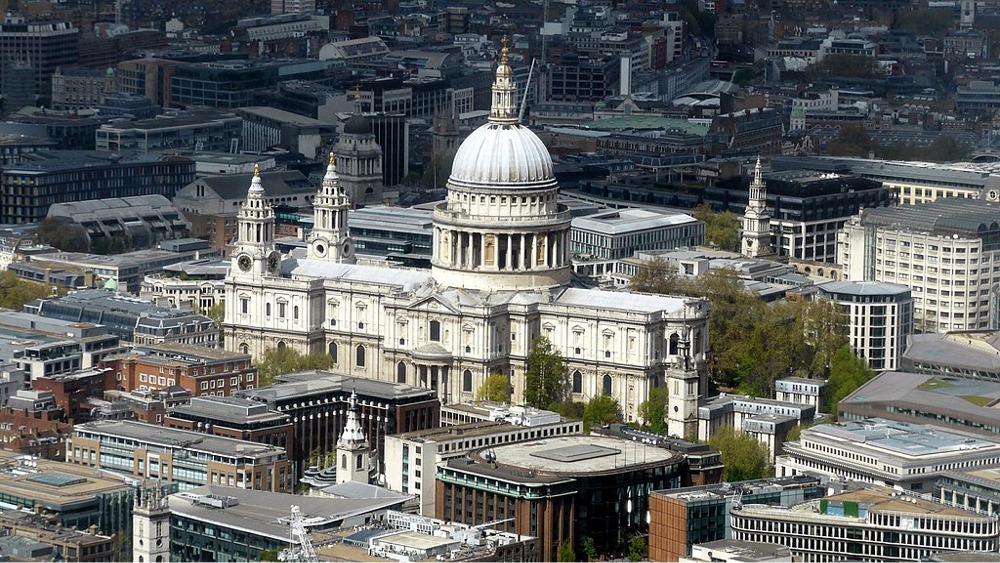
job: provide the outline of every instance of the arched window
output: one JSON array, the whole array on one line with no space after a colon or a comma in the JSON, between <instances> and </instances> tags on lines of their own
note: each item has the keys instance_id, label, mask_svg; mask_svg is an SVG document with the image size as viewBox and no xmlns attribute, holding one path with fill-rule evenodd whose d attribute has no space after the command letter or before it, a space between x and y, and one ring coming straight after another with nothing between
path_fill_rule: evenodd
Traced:
<instances>
[{"instance_id":1,"label":"arched window","mask_svg":"<svg viewBox=\"0 0 1000 563\"><path fill-rule=\"evenodd\" d=\"M582 374L579 370L575 370L572 375L572 392L576 394L582 393Z\"/></svg>"},{"instance_id":2,"label":"arched window","mask_svg":"<svg viewBox=\"0 0 1000 563\"><path fill-rule=\"evenodd\" d=\"M299 307L294 305L293 310L293 318L294 320L298 320L299 316Z\"/></svg>"},{"instance_id":3,"label":"arched window","mask_svg":"<svg viewBox=\"0 0 1000 563\"><path fill-rule=\"evenodd\" d=\"M328 346L328 352L332 360L333 365L338 363L338 346L336 342L330 342Z\"/></svg>"},{"instance_id":4,"label":"arched window","mask_svg":"<svg viewBox=\"0 0 1000 563\"><path fill-rule=\"evenodd\" d=\"M265 307L265 316L270 317L272 313L271 312L271 304L266 302Z\"/></svg>"},{"instance_id":5,"label":"arched window","mask_svg":"<svg viewBox=\"0 0 1000 563\"><path fill-rule=\"evenodd\" d=\"M342 454L341 467L342 469L346 470L348 467L348 458L346 454Z\"/></svg>"},{"instance_id":6,"label":"arched window","mask_svg":"<svg viewBox=\"0 0 1000 563\"><path fill-rule=\"evenodd\" d=\"M441 323L435 320L430 322L430 334L429 339L436 342L440 341L441 337Z\"/></svg>"},{"instance_id":7,"label":"arched window","mask_svg":"<svg viewBox=\"0 0 1000 563\"><path fill-rule=\"evenodd\" d=\"M702 335L700 330L696 329L695 328L693 336L693 347L690 352L692 358L703 351Z\"/></svg>"},{"instance_id":8,"label":"arched window","mask_svg":"<svg viewBox=\"0 0 1000 563\"><path fill-rule=\"evenodd\" d=\"M472 392L473 380L473 376L471 370L465 370L463 373L463 392Z\"/></svg>"},{"instance_id":9,"label":"arched window","mask_svg":"<svg viewBox=\"0 0 1000 563\"><path fill-rule=\"evenodd\" d=\"M364 345L358 345L356 349L356 367L365 367L366 363L366 351Z\"/></svg>"},{"instance_id":10,"label":"arched window","mask_svg":"<svg viewBox=\"0 0 1000 563\"><path fill-rule=\"evenodd\" d=\"M678 352L679 335L676 333L672 333L669 339L669 344L668 353L671 355L676 355Z\"/></svg>"},{"instance_id":11,"label":"arched window","mask_svg":"<svg viewBox=\"0 0 1000 563\"><path fill-rule=\"evenodd\" d=\"M283 341L279 341L277 344L277 348L279 349L283 349L287 346L285 342Z\"/></svg>"},{"instance_id":12,"label":"arched window","mask_svg":"<svg viewBox=\"0 0 1000 563\"><path fill-rule=\"evenodd\" d=\"M356 469L359 470L363 469L363 455L360 454L356 456Z\"/></svg>"},{"instance_id":13,"label":"arched window","mask_svg":"<svg viewBox=\"0 0 1000 563\"><path fill-rule=\"evenodd\" d=\"M245 354L249 354L249 347L247 343L241 343L239 347L240 351L240 353Z\"/></svg>"},{"instance_id":14,"label":"arched window","mask_svg":"<svg viewBox=\"0 0 1000 563\"><path fill-rule=\"evenodd\" d=\"M608 395L612 395L612 377L608 374L603 375L603 381L602 390L603 394Z\"/></svg>"},{"instance_id":15,"label":"arched window","mask_svg":"<svg viewBox=\"0 0 1000 563\"><path fill-rule=\"evenodd\" d=\"M397 367L397 383L406 383L407 379L407 371L406 366L404 362L398 362Z\"/></svg>"}]
</instances>

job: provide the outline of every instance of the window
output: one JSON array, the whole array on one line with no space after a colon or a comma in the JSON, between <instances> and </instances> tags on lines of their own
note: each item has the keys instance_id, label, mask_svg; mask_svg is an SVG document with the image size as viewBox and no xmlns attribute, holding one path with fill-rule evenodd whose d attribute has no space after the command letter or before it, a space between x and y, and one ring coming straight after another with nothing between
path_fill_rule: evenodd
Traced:
<instances>
[{"instance_id":1,"label":"window","mask_svg":"<svg viewBox=\"0 0 1000 563\"><path fill-rule=\"evenodd\" d=\"M286 317L287 313L287 303L283 302L278 302L278 317L282 319Z\"/></svg>"},{"instance_id":2,"label":"window","mask_svg":"<svg viewBox=\"0 0 1000 563\"><path fill-rule=\"evenodd\" d=\"M612 377L608 374L603 375L603 381L602 390L603 394L608 395L612 395Z\"/></svg>"},{"instance_id":3,"label":"window","mask_svg":"<svg viewBox=\"0 0 1000 563\"><path fill-rule=\"evenodd\" d=\"M364 345L358 345L356 349L356 367L362 368L365 367L366 355L366 351Z\"/></svg>"},{"instance_id":4,"label":"window","mask_svg":"<svg viewBox=\"0 0 1000 563\"><path fill-rule=\"evenodd\" d=\"M241 309L241 313L244 314L248 314L249 312L249 299L244 297L240 299Z\"/></svg>"},{"instance_id":5,"label":"window","mask_svg":"<svg viewBox=\"0 0 1000 563\"><path fill-rule=\"evenodd\" d=\"M202 381L200 386L201 390L208 390L209 386L209 382L207 381Z\"/></svg>"},{"instance_id":6,"label":"window","mask_svg":"<svg viewBox=\"0 0 1000 563\"><path fill-rule=\"evenodd\" d=\"M299 307L294 305L293 310L293 317L294 321L299 319Z\"/></svg>"},{"instance_id":7,"label":"window","mask_svg":"<svg viewBox=\"0 0 1000 563\"><path fill-rule=\"evenodd\" d=\"M578 394L582 393L582 374L579 370L573 371L572 380L572 391L574 394Z\"/></svg>"},{"instance_id":8,"label":"window","mask_svg":"<svg viewBox=\"0 0 1000 563\"><path fill-rule=\"evenodd\" d=\"M270 317L272 313L271 308L271 304L266 302L265 307L265 316Z\"/></svg>"},{"instance_id":9,"label":"window","mask_svg":"<svg viewBox=\"0 0 1000 563\"><path fill-rule=\"evenodd\" d=\"M471 370L465 370L463 373L463 392L472 392L473 380L473 376Z\"/></svg>"},{"instance_id":10,"label":"window","mask_svg":"<svg viewBox=\"0 0 1000 563\"><path fill-rule=\"evenodd\" d=\"M407 379L407 371L406 366L404 362L398 362L396 370L397 370L397 383L406 383Z\"/></svg>"},{"instance_id":11,"label":"window","mask_svg":"<svg viewBox=\"0 0 1000 563\"><path fill-rule=\"evenodd\" d=\"M430 334L429 339L435 342L439 342L441 338L441 322L434 320L430 322Z\"/></svg>"},{"instance_id":12,"label":"window","mask_svg":"<svg viewBox=\"0 0 1000 563\"><path fill-rule=\"evenodd\" d=\"M336 342L330 342L328 346L328 352L332 360L333 365L338 363L338 347Z\"/></svg>"}]
</instances>

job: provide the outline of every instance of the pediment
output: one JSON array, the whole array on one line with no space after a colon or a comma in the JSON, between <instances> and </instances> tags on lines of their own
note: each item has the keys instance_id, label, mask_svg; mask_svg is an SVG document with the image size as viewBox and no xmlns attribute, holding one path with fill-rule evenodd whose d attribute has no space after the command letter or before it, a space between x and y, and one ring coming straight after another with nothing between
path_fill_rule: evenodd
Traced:
<instances>
[{"instance_id":1,"label":"pediment","mask_svg":"<svg viewBox=\"0 0 1000 563\"><path fill-rule=\"evenodd\" d=\"M434 294L417 299L407 306L407 310L412 312L417 311L434 311L438 312L459 314L460 310L456 305L438 294Z\"/></svg>"}]
</instances>

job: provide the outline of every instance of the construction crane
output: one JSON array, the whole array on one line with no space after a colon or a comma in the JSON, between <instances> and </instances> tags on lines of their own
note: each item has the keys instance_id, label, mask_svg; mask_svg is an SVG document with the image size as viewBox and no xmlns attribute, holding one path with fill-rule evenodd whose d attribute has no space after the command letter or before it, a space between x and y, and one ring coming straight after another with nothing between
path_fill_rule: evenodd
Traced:
<instances>
[{"instance_id":1,"label":"construction crane","mask_svg":"<svg viewBox=\"0 0 1000 563\"><path fill-rule=\"evenodd\" d=\"M279 555L279 561L294 562L315 563L319 561L313 547L304 523L300 509L298 505L290 505L291 517L289 521L290 531L290 543L294 544L297 540L299 548L291 547L282 551Z\"/></svg>"},{"instance_id":2,"label":"construction crane","mask_svg":"<svg viewBox=\"0 0 1000 563\"><path fill-rule=\"evenodd\" d=\"M524 92L521 103L518 118L519 123L523 121L525 112L528 94L536 64L536 59L532 59L531 65L529 69L529 74L524 88Z\"/></svg>"}]
</instances>

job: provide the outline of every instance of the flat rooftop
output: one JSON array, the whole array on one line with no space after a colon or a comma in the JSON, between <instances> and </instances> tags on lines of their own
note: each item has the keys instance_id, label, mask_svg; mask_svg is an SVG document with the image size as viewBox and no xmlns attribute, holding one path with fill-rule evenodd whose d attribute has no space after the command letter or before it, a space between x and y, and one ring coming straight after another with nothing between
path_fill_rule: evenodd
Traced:
<instances>
[{"instance_id":1,"label":"flat rooftop","mask_svg":"<svg viewBox=\"0 0 1000 563\"><path fill-rule=\"evenodd\" d=\"M681 459L682 455L667 449L647 445L640 442L606 436L588 435L568 435L492 447L488 450L495 454L499 466L516 470L530 470L557 476L569 476L612 471L631 466L640 466L653 463L667 464ZM482 450L475 455L481 458Z\"/></svg>"},{"instance_id":2,"label":"flat rooftop","mask_svg":"<svg viewBox=\"0 0 1000 563\"><path fill-rule=\"evenodd\" d=\"M681 500L694 502L699 500L718 499L741 495L777 492L787 488L798 488L820 485L820 478L804 475L789 476L729 483L722 483L656 491L657 494Z\"/></svg>"},{"instance_id":3,"label":"flat rooftop","mask_svg":"<svg viewBox=\"0 0 1000 563\"><path fill-rule=\"evenodd\" d=\"M697 220L690 215L644 208L627 208L618 210L608 211L582 217L577 217L572 220L572 228L597 232L603 235L615 236L636 233L688 224L697 223Z\"/></svg>"},{"instance_id":4,"label":"flat rooftop","mask_svg":"<svg viewBox=\"0 0 1000 563\"><path fill-rule=\"evenodd\" d=\"M168 501L173 514L278 539L285 544L289 539L290 506L299 506L306 528L320 530L340 526L346 519L389 508L399 503L398 497L365 499L347 499L298 495L207 485L171 495ZM222 499L232 498L238 503L221 508L207 503L211 498Z\"/></svg>"},{"instance_id":5,"label":"flat rooftop","mask_svg":"<svg viewBox=\"0 0 1000 563\"><path fill-rule=\"evenodd\" d=\"M253 458L273 456L286 453L284 448L185 430L173 429L161 426L126 420L89 422L75 426L74 434L78 435L82 432L95 433L125 438L141 444L147 444L152 447L159 447L172 449L178 448L233 457L248 457Z\"/></svg>"},{"instance_id":6,"label":"flat rooftop","mask_svg":"<svg viewBox=\"0 0 1000 563\"><path fill-rule=\"evenodd\" d=\"M7 451L0 451L0 495L9 500L13 498L32 499L39 505L54 511L72 510L79 505L89 504L99 493L123 491L130 487L121 478L104 474L90 467L26 456Z\"/></svg>"},{"instance_id":7,"label":"flat rooftop","mask_svg":"<svg viewBox=\"0 0 1000 563\"><path fill-rule=\"evenodd\" d=\"M940 503L929 501L914 495L903 495L891 488L874 486L869 488L848 491L825 497L829 501L848 501L868 505L869 510L888 511L932 515L930 514L964 517L976 517L977 515L973 512L951 507ZM982 514L981 518L991 518ZM814 503L819 501L810 501Z\"/></svg>"},{"instance_id":8,"label":"flat rooftop","mask_svg":"<svg viewBox=\"0 0 1000 563\"><path fill-rule=\"evenodd\" d=\"M819 425L806 430L810 437L823 436L842 442L861 444L867 449L874 449L893 454L914 458L928 457L969 451L1000 449L1000 443L982 438L925 425L911 424L880 418L870 418L858 421L850 421Z\"/></svg>"},{"instance_id":9,"label":"flat rooftop","mask_svg":"<svg viewBox=\"0 0 1000 563\"><path fill-rule=\"evenodd\" d=\"M238 392L237 395L259 401L276 402L302 398L312 395L336 392L344 392L349 393L355 391L361 396L376 397L390 399L421 398L431 400L437 397L431 389L418 388L403 384L379 381L349 376L322 370L311 370L278 376L275 383L267 387Z\"/></svg>"},{"instance_id":10,"label":"flat rooftop","mask_svg":"<svg viewBox=\"0 0 1000 563\"><path fill-rule=\"evenodd\" d=\"M992 331L937 334L914 334L907 337L907 347L902 358L911 362L995 372L1000 371L1000 333Z\"/></svg>"}]
</instances>

